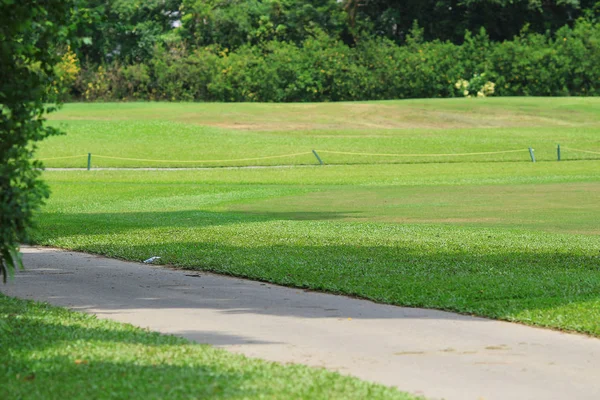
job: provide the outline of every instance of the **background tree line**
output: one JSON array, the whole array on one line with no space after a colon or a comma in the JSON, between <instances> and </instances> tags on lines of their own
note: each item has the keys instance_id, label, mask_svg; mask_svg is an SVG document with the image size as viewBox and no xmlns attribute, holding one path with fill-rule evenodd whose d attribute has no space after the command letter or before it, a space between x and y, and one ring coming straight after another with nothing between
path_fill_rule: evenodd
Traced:
<instances>
[{"instance_id":1,"label":"background tree line","mask_svg":"<svg viewBox=\"0 0 600 400\"><path fill-rule=\"evenodd\" d=\"M213 0L78 0L74 24L82 45L63 54L64 61L58 68L64 83L54 94L64 99L101 100L145 99L227 101L322 101L461 96L453 86L458 79L470 79L477 74L484 74L495 83L497 95L593 95L598 92L600 80L597 66L600 52L600 0Z\"/></svg>"}]
</instances>

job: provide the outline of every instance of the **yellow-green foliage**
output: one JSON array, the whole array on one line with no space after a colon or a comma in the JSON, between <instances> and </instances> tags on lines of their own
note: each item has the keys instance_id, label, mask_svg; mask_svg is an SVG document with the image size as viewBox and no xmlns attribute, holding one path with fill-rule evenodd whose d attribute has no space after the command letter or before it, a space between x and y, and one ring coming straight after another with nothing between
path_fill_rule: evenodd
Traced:
<instances>
[{"instance_id":1,"label":"yellow-green foliage","mask_svg":"<svg viewBox=\"0 0 600 400\"><path fill-rule=\"evenodd\" d=\"M481 98L490 96L494 94L495 90L495 83L485 80L485 74L475 74L470 81L463 79L459 79L455 84L455 88L459 93L466 97L470 98L474 96Z\"/></svg>"},{"instance_id":2,"label":"yellow-green foliage","mask_svg":"<svg viewBox=\"0 0 600 400\"><path fill-rule=\"evenodd\" d=\"M86 100L94 100L105 99L110 97L110 89L108 80L106 70L103 66L99 66L95 74L91 75L92 79L89 80L84 87L84 91L83 93Z\"/></svg>"},{"instance_id":3,"label":"yellow-green foliage","mask_svg":"<svg viewBox=\"0 0 600 400\"><path fill-rule=\"evenodd\" d=\"M57 96L63 96L67 94L70 88L75 82L80 72L80 68L79 61L76 54L72 50L69 45L66 52L62 55L59 63L55 67L56 78L53 82L51 90L52 93Z\"/></svg>"}]
</instances>

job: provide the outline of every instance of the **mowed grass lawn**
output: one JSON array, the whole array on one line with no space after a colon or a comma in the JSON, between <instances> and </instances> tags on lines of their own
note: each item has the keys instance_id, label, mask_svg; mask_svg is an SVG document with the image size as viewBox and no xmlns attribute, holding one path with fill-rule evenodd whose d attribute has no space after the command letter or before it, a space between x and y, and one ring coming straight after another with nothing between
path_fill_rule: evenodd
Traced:
<instances>
[{"instance_id":1,"label":"mowed grass lawn","mask_svg":"<svg viewBox=\"0 0 600 400\"><path fill-rule=\"evenodd\" d=\"M150 171L50 171L45 173L54 195L38 219L34 242L138 261L160 255L162 263L252 278L292 286L348 294L393 304L444 309L600 335L600 201L599 161L569 163L447 164L444 175L438 175L440 165L344 166L256 170Z\"/></svg>"},{"instance_id":2,"label":"mowed grass lawn","mask_svg":"<svg viewBox=\"0 0 600 400\"><path fill-rule=\"evenodd\" d=\"M53 116L53 124L64 125L70 135L51 139L42 148L39 156L63 156L97 150L114 156L198 160L291 153L323 147L350 152L416 153L488 151L525 148L525 152L446 159L434 164L432 160L339 155L334 165L244 169L209 169L174 171L48 171L44 174L54 194L37 218L36 243L93 252L136 261L159 255L162 263L193 269L201 269L304 288L354 295L396 305L437 308L600 335L600 162L593 153L578 153L579 161L556 162L556 144L595 151L600 149L600 99L586 98L548 99L497 99L493 98L295 105L243 104L70 104ZM130 161L104 159L108 166L131 166ZM528 146L534 147L541 162L529 163ZM50 166L71 166L71 159L47 161ZM150 161L133 166L159 166ZM308 154L305 164L315 164ZM277 158L266 163L285 163Z\"/></svg>"},{"instance_id":3,"label":"mowed grass lawn","mask_svg":"<svg viewBox=\"0 0 600 400\"><path fill-rule=\"evenodd\" d=\"M86 167L88 153L92 153L92 165L99 167L170 167L316 164L317 160L310 151L316 149L327 164L404 163L486 161L529 161L528 147L534 148L537 160L556 160L556 144L563 145L562 159L600 159L600 142L597 134L600 124L600 100L593 98L488 98L472 99L411 100L358 103L288 104L113 103L101 104L68 104L58 113L50 115L51 124L63 128L69 135L50 139L40 148L39 157L45 159L47 167ZM506 151L517 152L452 156L457 154ZM419 154L450 154L445 156L419 156ZM410 156L389 156L373 155L390 153ZM341 154L337 153L364 153L368 155ZM143 159L138 161L123 158Z\"/></svg>"}]
</instances>

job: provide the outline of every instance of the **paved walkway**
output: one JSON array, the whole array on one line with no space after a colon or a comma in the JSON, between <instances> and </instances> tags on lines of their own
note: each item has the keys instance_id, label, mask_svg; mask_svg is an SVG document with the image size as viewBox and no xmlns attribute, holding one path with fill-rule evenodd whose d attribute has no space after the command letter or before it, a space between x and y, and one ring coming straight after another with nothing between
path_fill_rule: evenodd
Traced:
<instances>
[{"instance_id":1,"label":"paved walkway","mask_svg":"<svg viewBox=\"0 0 600 400\"><path fill-rule=\"evenodd\" d=\"M23 252L27 270L17 274L16 279L0 288L4 294L40 300L166 333L177 334L202 343L209 343L234 352L281 362L295 362L324 367L434 398L465 400L522 399L600 399L600 340L576 335L436 311L395 307L339 296L321 294L199 272L182 271L45 248L24 248Z\"/></svg>"}]
</instances>

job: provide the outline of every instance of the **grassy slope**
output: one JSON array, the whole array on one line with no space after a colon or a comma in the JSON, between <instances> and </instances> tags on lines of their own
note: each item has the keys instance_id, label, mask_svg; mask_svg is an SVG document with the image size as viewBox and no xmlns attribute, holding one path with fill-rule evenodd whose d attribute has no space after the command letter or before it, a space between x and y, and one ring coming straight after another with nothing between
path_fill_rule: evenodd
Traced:
<instances>
[{"instance_id":1,"label":"grassy slope","mask_svg":"<svg viewBox=\"0 0 600 400\"><path fill-rule=\"evenodd\" d=\"M59 113L50 115L52 120L84 120L107 121L142 120L168 121L258 131L340 129L401 128L436 128L441 129L477 127L569 126L598 125L599 99L591 97L553 98L528 98L440 99L361 102L280 104L262 103L129 103L69 104Z\"/></svg>"},{"instance_id":2,"label":"grassy slope","mask_svg":"<svg viewBox=\"0 0 600 400\"><path fill-rule=\"evenodd\" d=\"M34 239L41 243L101 253L137 261L158 254L164 263L261 279L288 285L352 294L394 304L440 308L585 332L600 336L600 294L598 220L600 209L595 195L600 189L597 161L576 163L508 164L449 164L442 171L438 165L349 166L260 170L46 172L55 194L39 221L40 228Z\"/></svg>"},{"instance_id":3,"label":"grassy slope","mask_svg":"<svg viewBox=\"0 0 600 400\"><path fill-rule=\"evenodd\" d=\"M600 100L593 98L541 99L529 98L506 99L504 98L474 99L416 100L361 103L301 104L197 104L149 103L69 104L60 112L50 116L53 124L63 127L70 135L49 139L40 149L39 158L50 158L81 155L74 159L47 160L49 167L85 167L87 153L92 152L94 166L176 166L314 164L317 160L310 154L270 159L235 161L223 161L257 157L302 153L318 150L387 154L459 153L516 150L521 152L478 156L412 157L361 156L321 153L326 163L367 163L457 161L529 161L527 147L534 147L538 160L555 160L557 145L600 152L597 133L600 126ZM599 158L600 154L593 154L564 149L563 159ZM105 156L159 160L179 160L183 162L135 161L107 159L98 156Z\"/></svg>"},{"instance_id":4,"label":"grassy slope","mask_svg":"<svg viewBox=\"0 0 600 400\"><path fill-rule=\"evenodd\" d=\"M37 242L138 260L159 254L164 262L189 268L199 268L285 284L357 295L395 304L442 308L600 335L599 217L600 161L373 165L349 165L295 168L182 171L46 172L55 194L39 219ZM56 156L91 151L155 158L206 159L278 154L321 148L349 151L418 153L498 150L535 146L538 159L553 160L556 142L578 148L600 150L600 98L541 99L528 98L480 100L466 99L320 104L72 104L53 116L55 123L67 123L71 134L46 143L39 154ZM326 154L326 161L345 163L395 162L406 160ZM474 157L477 161L528 160L528 153ZM149 165L104 159L103 165ZM51 166L69 166L72 160L55 160ZM308 154L291 162L315 163ZM453 158L448 161L466 161L470 158ZM424 157L410 161L433 161ZM260 163L283 163L277 159Z\"/></svg>"},{"instance_id":5,"label":"grassy slope","mask_svg":"<svg viewBox=\"0 0 600 400\"><path fill-rule=\"evenodd\" d=\"M223 399L328 399L332 398L347 399L414 399L395 390L322 370L299 366L286 366L250 359L206 346L191 343L185 339L153 333L128 325L97 319L92 316L42 304L4 297L0 293L0 335L3 349L0 353L0 399L100 399L104 398L151 399L181 399L200 398Z\"/></svg>"}]
</instances>

